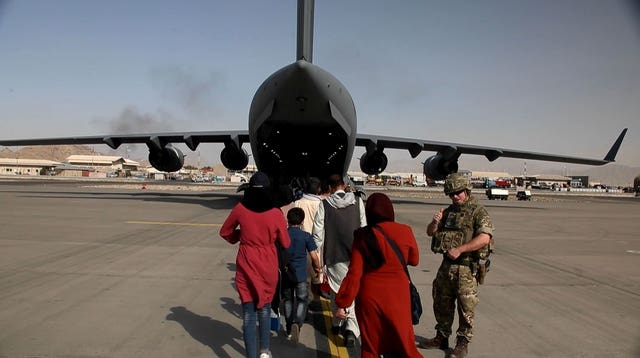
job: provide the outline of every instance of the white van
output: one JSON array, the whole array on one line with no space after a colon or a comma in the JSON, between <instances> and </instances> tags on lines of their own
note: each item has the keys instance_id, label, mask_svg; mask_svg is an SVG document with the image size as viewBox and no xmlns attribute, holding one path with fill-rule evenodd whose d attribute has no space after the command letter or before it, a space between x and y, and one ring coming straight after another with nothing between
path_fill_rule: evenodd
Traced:
<instances>
[{"instance_id":1,"label":"white van","mask_svg":"<svg viewBox=\"0 0 640 358\"><path fill-rule=\"evenodd\" d=\"M230 182L235 183L247 183L249 180L245 175L236 173L237 174L233 174L230 178Z\"/></svg>"}]
</instances>

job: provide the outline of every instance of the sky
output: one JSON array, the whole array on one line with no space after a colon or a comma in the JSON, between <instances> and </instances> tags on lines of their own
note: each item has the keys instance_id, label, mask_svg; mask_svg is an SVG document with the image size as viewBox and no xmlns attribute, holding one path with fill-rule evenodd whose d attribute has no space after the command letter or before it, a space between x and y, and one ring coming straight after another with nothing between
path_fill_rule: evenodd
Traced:
<instances>
[{"instance_id":1,"label":"sky","mask_svg":"<svg viewBox=\"0 0 640 358\"><path fill-rule=\"evenodd\" d=\"M631 1L571 0L437 1L319 0L315 5L313 62L338 78L351 93L358 114L358 133L436 140L602 159L622 128L629 129L616 163L640 168L640 6ZM263 1L67 0L0 0L0 138L7 139L167 131L234 130L247 129L249 105L257 88L270 74L296 60L296 0ZM461 156L461 168L501 171L523 166L558 169L568 165L501 158L491 164L484 157ZM424 152L413 161L405 151L389 150L390 170L420 170L420 163L435 153ZM187 160L200 165L218 164L220 145L202 144L195 153L185 148ZM357 148L353 165L364 150ZM144 150L144 145L129 151Z\"/></svg>"}]
</instances>

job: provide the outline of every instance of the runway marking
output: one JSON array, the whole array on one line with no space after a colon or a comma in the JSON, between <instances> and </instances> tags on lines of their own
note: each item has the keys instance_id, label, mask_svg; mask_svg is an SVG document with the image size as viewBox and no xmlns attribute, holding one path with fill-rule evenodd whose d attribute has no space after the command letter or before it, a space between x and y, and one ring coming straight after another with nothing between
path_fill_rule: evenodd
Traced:
<instances>
[{"instance_id":1,"label":"runway marking","mask_svg":"<svg viewBox=\"0 0 640 358\"><path fill-rule=\"evenodd\" d=\"M126 221L127 224L131 224L152 225L162 225L185 226L196 226L215 227L219 227L223 225L221 224L205 223L191 223L171 222L167 222L145 221Z\"/></svg>"},{"instance_id":2,"label":"runway marking","mask_svg":"<svg viewBox=\"0 0 640 358\"><path fill-rule=\"evenodd\" d=\"M628 253L635 254L640 254L640 250L627 250L626 252Z\"/></svg>"},{"instance_id":3,"label":"runway marking","mask_svg":"<svg viewBox=\"0 0 640 358\"><path fill-rule=\"evenodd\" d=\"M332 325L332 317L333 313L331 312L329 300L324 298L320 297L320 301L322 305L323 316L325 321L325 330L327 333L329 349L332 357L345 358L349 358L349 354L345 346L338 347L335 343L339 337L333 333L331 329Z\"/></svg>"}]
</instances>

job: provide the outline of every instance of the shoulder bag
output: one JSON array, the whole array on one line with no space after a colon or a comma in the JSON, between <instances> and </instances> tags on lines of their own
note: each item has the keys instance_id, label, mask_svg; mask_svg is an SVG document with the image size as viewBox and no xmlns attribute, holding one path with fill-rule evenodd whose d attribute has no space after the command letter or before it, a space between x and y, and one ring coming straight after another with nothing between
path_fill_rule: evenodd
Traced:
<instances>
[{"instance_id":1,"label":"shoulder bag","mask_svg":"<svg viewBox=\"0 0 640 358\"><path fill-rule=\"evenodd\" d=\"M402 264L405 272L409 280L409 288L411 308L411 316L413 325L417 325L419 323L419 319L423 311L420 298L419 293L417 289L412 282L407 267L405 260L395 242L389 238L389 237L380 227L376 226L374 227L383 234L390 245L393 249L397 256L399 260Z\"/></svg>"}]
</instances>

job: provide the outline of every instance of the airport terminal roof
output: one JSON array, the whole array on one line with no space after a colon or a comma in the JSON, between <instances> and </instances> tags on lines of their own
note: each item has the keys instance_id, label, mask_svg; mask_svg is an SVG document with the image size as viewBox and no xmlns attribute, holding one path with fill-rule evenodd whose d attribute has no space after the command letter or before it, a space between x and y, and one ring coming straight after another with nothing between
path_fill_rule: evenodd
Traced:
<instances>
[{"instance_id":1,"label":"airport terminal roof","mask_svg":"<svg viewBox=\"0 0 640 358\"><path fill-rule=\"evenodd\" d=\"M122 162L126 164L138 166L139 164L138 162L118 156L103 156L81 155L72 155L68 157L67 156L66 161L70 163L87 163L102 164L106 164L110 165L116 162L121 160Z\"/></svg>"},{"instance_id":2,"label":"airport terminal roof","mask_svg":"<svg viewBox=\"0 0 640 358\"><path fill-rule=\"evenodd\" d=\"M554 174L537 174L539 175L535 175L529 176L539 181L549 180L550 181L569 181L573 178L565 176Z\"/></svg>"},{"instance_id":3,"label":"airport terminal roof","mask_svg":"<svg viewBox=\"0 0 640 358\"><path fill-rule=\"evenodd\" d=\"M4 165L27 166L54 166L60 164L59 162L41 159L27 159L15 158L17 159L11 158L0 158L0 165Z\"/></svg>"}]
</instances>

